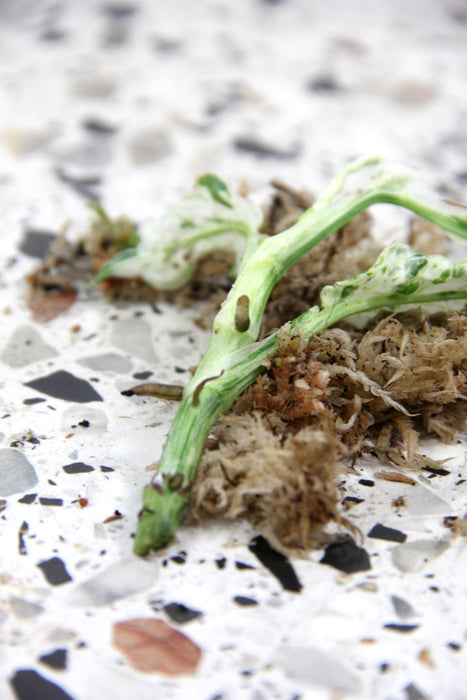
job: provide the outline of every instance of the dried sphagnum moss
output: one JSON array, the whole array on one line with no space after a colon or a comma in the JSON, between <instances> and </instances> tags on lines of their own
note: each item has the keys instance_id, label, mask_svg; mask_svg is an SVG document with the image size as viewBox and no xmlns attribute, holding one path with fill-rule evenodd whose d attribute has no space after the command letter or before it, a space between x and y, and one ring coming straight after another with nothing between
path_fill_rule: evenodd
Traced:
<instances>
[{"instance_id":1,"label":"dried sphagnum moss","mask_svg":"<svg viewBox=\"0 0 467 700\"><path fill-rule=\"evenodd\" d=\"M281 548L301 550L312 547L325 524L332 520L341 522L337 479L344 457L353 458L370 451L389 464L412 468L437 465L429 456L421 454L420 439L429 434L447 442L452 441L465 420L467 392L467 314L456 313L450 316L425 319L415 313L383 318L365 333L333 328L320 333L307 343L302 337L282 342L266 373L242 394L216 427L201 460L191 500L191 515L196 519L216 514L229 518L246 517Z\"/></svg>"}]
</instances>

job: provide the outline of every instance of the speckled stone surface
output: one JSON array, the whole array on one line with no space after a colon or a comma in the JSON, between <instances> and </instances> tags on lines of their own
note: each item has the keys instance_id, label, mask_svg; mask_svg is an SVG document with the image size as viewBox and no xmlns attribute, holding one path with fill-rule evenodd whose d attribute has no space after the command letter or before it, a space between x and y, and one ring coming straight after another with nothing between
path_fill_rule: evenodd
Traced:
<instances>
[{"instance_id":1,"label":"speckled stone surface","mask_svg":"<svg viewBox=\"0 0 467 700\"><path fill-rule=\"evenodd\" d=\"M62 230L74 241L87 229L91 218L87 202L99 199L112 216L123 214L142 224L156 219L202 172L214 171L235 185L243 181L260 193L273 177L317 193L349 158L372 151L419 167L444 195L467 203L467 8L463 0L396 0L392 2L283 0L128 1L0 0L0 437L0 697L9 700L72 698L234 700L304 699L463 700L467 697L467 539L450 537L449 519L467 511L465 440L451 446L427 445L430 456L450 458L444 474L416 473L414 486L377 479L378 462L358 463L341 485L348 517L364 536L293 561L279 556L246 523L221 523L181 528L174 544L143 562L130 552L142 490L158 457L175 409L169 404L120 394L149 373L154 381L180 383L185 370L199 361L209 336L195 325L196 310L176 310L167 304L109 304L94 290L82 290L71 308L47 323L35 323L28 308L25 278ZM113 624L132 618L159 618L189 637L203 652L195 675L177 677L134 670L112 642ZM375 232L381 236L399 235L408 218L383 205L374 210Z\"/></svg>"}]
</instances>

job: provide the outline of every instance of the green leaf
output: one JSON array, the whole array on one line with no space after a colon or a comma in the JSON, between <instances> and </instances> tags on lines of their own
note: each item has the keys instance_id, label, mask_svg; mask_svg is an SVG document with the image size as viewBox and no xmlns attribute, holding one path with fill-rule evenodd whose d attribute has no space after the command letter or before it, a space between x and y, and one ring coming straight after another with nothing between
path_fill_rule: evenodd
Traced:
<instances>
[{"instance_id":1,"label":"green leaf","mask_svg":"<svg viewBox=\"0 0 467 700\"><path fill-rule=\"evenodd\" d=\"M321 293L322 310L320 314L329 318L329 323L358 314L366 313L364 318L360 316L353 319L356 325L362 326L370 315L382 309L391 311L408 307L423 307L429 312L450 308L462 308L467 298L467 261L452 261L440 255L427 256L413 251L409 246L401 243L394 243L383 250L374 265L365 272L350 279L324 288Z\"/></svg>"},{"instance_id":2,"label":"green leaf","mask_svg":"<svg viewBox=\"0 0 467 700\"><path fill-rule=\"evenodd\" d=\"M206 187L209 191L213 200L229 208L233 208L232 200L230 191L225 182L215 174L209 173L199 177L196 184L202 186Z\"/></svg>"},{"instance_id":3,"label":"green leaf","mask_svg":"<svg viewBox=\"0 0 467 700\"><path fill-rule=\"evenodd\" d=\"M244 253L253 251L263 237L258 231L262 218L261 210L253 203L238 195L233 195L222 180L214 174L207 174L198 179L196 186L177 204L172 212L161 219L158 225L152 229L141 229L139 241L131 252L123 251L103 266L97 278L98 283L110 276L141 278L156 289L167 290L179 289L189 281L200 258L217 251L232 254L235 260L233 268L235 273Z\"/></svg>"}]
</instances>

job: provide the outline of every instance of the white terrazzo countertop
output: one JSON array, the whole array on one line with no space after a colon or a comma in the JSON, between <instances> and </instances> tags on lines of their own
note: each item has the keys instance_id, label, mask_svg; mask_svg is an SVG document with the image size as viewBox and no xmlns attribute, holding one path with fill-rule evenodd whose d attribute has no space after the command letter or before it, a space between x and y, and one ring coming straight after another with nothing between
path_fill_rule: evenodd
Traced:
<instances>
[{"instance_id":1,"label":"white terrazzo countertop","mask_svg":"<svg viewBox=\"0 0 467 700\"><path fill-rule=\"evenodd\" d=\"M359 463L345 478L345 494L357 503L347 515L366 535L358 554L367 565L349 574L323 562L324 551L313 551L308 558L263 562L260 538L246 523L216 523L179 529L176 541L161 553L142 560L132 555L132 536L149 467L157 460L175 409L163 402L120 395L142 377L173 383L199 361L209 336L195 325L196 309L181 311L167 304L111 304L94 291L82 292L73 307L46 323L35 323L28 308L26 278L43 252L41 233L56 235L65 228L72 241L87 230L91 216L87 202L98 198L113 217L123 213L139 223L154 221L203 172L214 171L235 185L242 181L258 192L274 177L317 193L350 158L372 151L417 166L447 196L467 203L467 4L462 0L349 0L238 0L110 1L0 0L0 341L0 678L2 700L182 699L221 700L317 699L463 700L467 699L467 539L450 537L444 518L465 515L467 508L465 441L452 446L426 445L430 455L450 457L445 477L418 472L416 487L374 479L377 463ZM158 618L188 636L201 650L201 660L194 675L173 676L135 671L112 644L113 624L132 618ZM408 219L385 205L374 212L376 234L397 236ZM406 506L395 510L392 502L402 494Z\"/></svg>"}]
</instances>

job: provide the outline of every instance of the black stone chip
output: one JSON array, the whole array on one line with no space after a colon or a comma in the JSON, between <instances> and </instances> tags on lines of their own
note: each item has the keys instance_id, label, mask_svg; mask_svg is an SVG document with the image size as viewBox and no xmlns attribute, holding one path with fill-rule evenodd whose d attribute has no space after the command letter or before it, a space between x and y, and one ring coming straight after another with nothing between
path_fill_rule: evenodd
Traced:
<instances>
[{"instance_id":1,"label":"black stone chip","mask_svg":"<svg viewBox=\"0 0 467 700\"><path fill-rule=\"evenodd\" d=\"M419 628L419 625L415 624L410 624L390 623L384 624L384 628L393 631L401 633L409 633Z\"/></svg>"},{"instance_id":2,"label":"black stone chip","mask_svg":"<svg viewBox=\"0 0 467 700\"><path fill-rule=\"evenodd\" d=\"M58 507L63 506L63 499L59 498L41 497L39 499L40 504L46 506L54 506Z\"/></svg>"},{"instance_id":3,"label":"black stone chip","mask_svg":"<svg viewBox=\"0 0 467 700\"><path fill-rule=\"evenodd\" d=\"M20 244L19 248L22 253L31 257L36 258L41 260L45 260L53 243L58 238L56 234L48 231L36 230L27 230Z\"/></svg>"},{"instance_id":4,"label":"black stone chip","mask_svg":"<svg viewBox=\"0 0 467 700\"><path fill-rule=\"evenodd\" d=\"M18 503L26 504L30 504L34 502L38 494L36 493L31 493L33 494L28 494L19 499L18 498Z\"/></svg>"},{"instance_id":5,"label":"black stone chip","mask_svg":"<svg viewBox=\"0 0 467 700\"><path fill-rule=\"evenodd\" d=\"M253 566L240 561L235 561L235 565L238 570L240 570L255 569L255 567Z\"/></svg>"},{"instance_id":6,"label":"black stone chip","mask_svg":"<svg viewBox=\"0 0 467 700\"><path fill-rule=\"evenodd\" d=\"M30 382L25 383L26 386L52 397L74 402L79 403L85 403L95 401L103 401L103 399L87 381L83 380L64 370L60 370L39 378Z\"/></svg>"},{"instance_id":7,"label":"black stone chip","mask_svg":"<svg viewBox=\"0 0 467 700\"><path fill-rule=\"evenodd\" d=\"M66 569L64 562L58 557L54 557L50 559L40 562L37 566L40 568L46 579L51 585L61 585L72 580L72 578Z\"/></svg>"},{"instance_id":8,"label":"black stone chip","mask_svg":"<svg viewBox=\"0 0 467 700\"><path fill-rule=\"evenodd\" d=\"M277 148L273 145L259 140L254 137L245 136L241 136L234 139L233 144L235 150L247 153L257 157L258 158L272 158L282 160L287 160L296 158L299 153L298 148L295 148L287 150Z\"/></svg>"},{"instance_id":9,"label":"black stone chip","mask_svg":"<svg viewBox=\"0 0 467 700\"><path fill-rule=\"evenodd\" d=\"M372 528L368 534L368 537L402 543L407 539L407 535L406 535L401 531L396 529L390 528L378 523Z\"/></svg>"},{"instance_id":10,"label":"black stone chip","mask_svg":"<svg viewBox=\"0 0 467 700\"><path fill-rule=\"evenodd\" d=\"M63 30L53 27L44 29L45 30L40 33L39 38L42 41L50 43L57 43L65 40L68 34Z\"/></svg>"},{"instance_id":11,"label":"black stone chip","mask_svg":"<svg viewBox=\"0 0 467 700\"><path fill-rule=\"evenodd\" d=\"M170 618L173 621L180 624L183 624L202 616L202 612L189 608L182 604L173 602L175 603L170 603L163 606L163 609Z\"/></svg>"},{"instance_id":12,"label":"black stone chip","mask_svg":"<svg viewBox=\"0 0 467 700\"><path fill-rule=\"evenodd\" d=\"M235 596L233 599L236 604L243 607L255 606L259 604L258 603L254 598L238 595L240 596Z\"/></svg>"},{"instance_id":13,"label":"black stone chip","mask_svg":"<svg viewBox=\"0 0 467 700\"><path fill-rule=\"evenodd\" d=\"M258 559L279 581L284 589L293 592L298 592L303 588L290 561L283 554L272 548L266 538L260 535L252 539L248 547L249 549Z\"/></svg>"},{"instance_id":14,"label":"black stone chip","mask_svg":"<svg viewBox=\"0 0 467 700\"><path fill-rule=\"evenodd\" d=\"M143 381L149 378L154 373L151 371L143 371L139 372L135 372L132 376L136 379L139 380L143 380Z\"/></svg>"},{"instance_id":15,"label":"black stone chip","mask_svg":"<svg viewBox=\"0 0 467 700\"><path fill-rule=\"evenodd\" d=\"M19 554L23 556L27 554L27 549L26 544L24 539L24 535L29 531L29 526L27 522L23 520L23 522L19 529L18 536L18 548Z\"/></svg>"},{"instance_id":16,"label":"black stone chip","mask_svg":"<svg viewBox=\"0 0 467 700\"><path fill-rule=\"evenodd\" d=\"M355 541L350 537L343 541L332 543L326 547L324 555L320 561L323 564L327 564L347 573L353 573L359 571L365 571L371 569L369 556L365 549L356 545Z\"/></svg>"},{"instance_id":17,"label":"black stone chip","mask_svg":"<svg viewBox=\"0 0 467 700\"><path fill-rule=\"evenodd\" d=\"M99 201L100 197L97 189L100 185L102 181L102 177L95 175L79 177L68 173L59 167L56 171L57 178L62 182L69 186L73 190L85 198L89 201Z\"/></svg>"},{"instance_id":18,"label":"black stone chip","mask_svg":"<svg viewBox=\"0 0 467 700\"><path fill-rule=\"evenodd\" d=\"M413 683L409 683L404 689L408 700L428 700L428 697Z\"/></svg>"},{"instance_id":19,"label":"black stone chip","mask_svg":"<svg viewBox=\"0 0 467 700\"><path fill-rule=\"evenodd\" d=\"M47 401L46 400L46 399L38 397L37 398L33 398L25 399L23 402L24 405L33 405Z\"/></svg>"},{"instance_id":20,"label":"black stone chip","mask_svg":"<svg viewBox=\"0 0 467 700\"><path fill-rule=\"evenodd\" d=\"M67 649L57 649L52 652L47 654L42 655L39 657L39 661L44 664L54 669L59 670L65 670L67 667Z\"/></svg>"},{"instance_id":21,"label":"black stone chip","mask_svg":"<svg viewBox=\"0 0 467 700\"><path fill-rule=\"evenodd\" d=\"M448 642L446 646L453 650L454 651L459 651L462 649L462 645L456 642Z\"/></svg>"},{"instance_id":22,"label":"black stone chip","mask_svg":"<svg viewBox=\"0 0 467 700\"><path fill-rule=\"evenodd\" d=\"M451 472L443 468L440 468L428 466L423 466L422 469L423 470L427 471L433 475L444 476L451 474Z\"/></svg>"},{"instance_id":23,"label":"black stone chip","mask_svg":"<svg viewBox=\"0 0 467 700\"><path fill-rule=\"evenodd\" d=\"M106 14L114 18L121 19L129 17L137 13L140 10L136 4L124 2L108 2L104 4L103 9Z\"/></svg>"},{"instance_id":24,"label":"black stone chip","mask_svg":"<svg viewBox=\"0 0 467 700\"><path fill-rule=\"evenodd\" d=\"M180 551L177 555L170 557L170 560L177 564L181 565L186 563L186 556L187 556L186 552L185 552Z\"/></svg>"},{"instance_id":25,"label":"black stone chip","mask_svg":"<svg viewBox=\"0 0 467 700\"><path fill-rule=\"evenodd\" d=\"M103 465L101 465L100 468L101 471L104 472L111 472L115 471L115 469L111 467Z\"/></svg>"},{"instance_id":26,"label":"black stone chip","mask_svg":"<svg viewBox=\"0 0 467 700\"><path fill-rule=\"evenodd\" d=\"M327 94L340 92L341 88L340 86L334 78L330 76L323 76L314 78L308 83L307 87L311 92L318 93L327 93Z\"/></svg>"},{"instance_id":27,"label":"black stone chip","mask_svg":"<svg viewBox=\"0 0 467 700\"><path fill-rule=\"evenodd\" d=\"M357 497L351 496L347 496L342 500L341 504L345 506L346 505L350 506L348 505L354 504L356 505L360 503L364 502L365 499L362 499Z\"/></svg>"},{"instance_id":28,"label":"black stone chip","mask_svg":"<svg viewBox=\"0 0 467 700\"><path fill-rule=\"evenodd\" d=\"M373 487L375 483L373 480L365 479L360 479L359 482L362 485L369 487Z\"/></svg>"},{"instance_id":29,"label":"black stone chip","mask_svg":"<svg viewBox=\"0 0 467 700\"><path fill-rule=\"evenodd\" d=\"M92 133L97 135L104 136L109 136L113 135L117 131L116 127L106 122L99 118L95 117L89 117L84 120L82 124L83 128Z\"/></svg>"},{"instance_id":30,"label":"black stone chip","mask_svg":"<svg viewBox=\"0 0 467 700\"><path fill-rule=\"evenodd\" d=\"M89 472L94 471L94 467L91 466L82 462L74 462L63 466L63 470L68 474L72 474L85 473Z\"/></svg>"},{"instance_id":31,"label":"black stone chip","mask_svg":"<svg viewBox=\"0 0 467 700\"><path fill-rule=\"evenodd\" d=\"M16 671L15 675L9 681L18 700L72 700L74 699L58 685L46 679L34 670L30 669L21 669Z\"/></svg>"},{"instance_id":32,"label":"black stone chip","mask_svg":"<svg viewBox=\"0 0 467 700\"><path fill-rule=\"evenodd\" d=\"M218 569L224 569L227 561L225 557L221 557L223 558L216 559L215 562L216 565Z\"/></svg>"}]
</instances>

